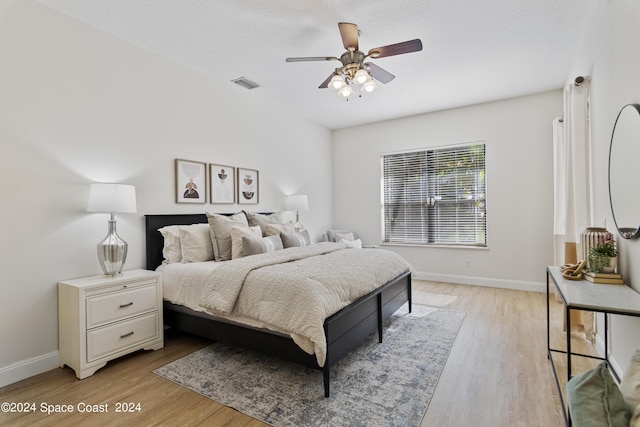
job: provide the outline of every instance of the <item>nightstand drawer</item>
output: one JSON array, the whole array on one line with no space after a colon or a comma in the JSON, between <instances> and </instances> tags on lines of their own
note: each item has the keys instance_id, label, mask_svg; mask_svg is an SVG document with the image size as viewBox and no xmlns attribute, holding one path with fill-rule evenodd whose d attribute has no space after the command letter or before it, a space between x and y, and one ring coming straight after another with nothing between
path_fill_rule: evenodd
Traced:
<instances>
[{"instance_id":1,"label":"nightstand drawer","mask_svg":"<svg viewBox=\"0 0 640 427\"><path fill-rule=\"evenodd\" d=\"M145 315L121 322L92 330L87 332L87 362L115 353L138 344L158 337L158 313L155 312Z\"/></svg>"},{"instance_id":2,"label":"nightstand drawer","mask_svg":"<svg viewBox=\"0 0 640 427\"><path fill-rule=\"evenodd\" d=\"M157 302L157 287L153 285L104 295L88 297L86 302L87 312L87 329L114 321L137 315L149 311L158 309Z\"/></svg>"}]
</instances>

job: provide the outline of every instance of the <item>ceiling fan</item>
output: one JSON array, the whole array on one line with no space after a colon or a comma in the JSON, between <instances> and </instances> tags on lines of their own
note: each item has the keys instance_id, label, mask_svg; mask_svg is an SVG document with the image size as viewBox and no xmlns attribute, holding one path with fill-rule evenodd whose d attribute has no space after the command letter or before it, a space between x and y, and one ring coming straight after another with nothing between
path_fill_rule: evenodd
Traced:
<instances>
[{"instance_id":1,"label":"ceiling fan","mask_svg":"<svg viewBox=\"0 0 640 427\"><path fill-rule=\"evenodd\" d=\"M320 84L319 88L331 88L338 91L338 95L347 98L354 93L351 85L355 83L361 85L361 91L372 92L377 87L374 79L385 84L393 80L395 76L389 72L370 62L363 62L368 58L374 59L403 54L422 50L422 44L419 38L403 42L370 49L367 54L359 50L358 36L359 32L356 24L341 22L338 24L344 48L348 50L339 57L298 57L286 58L286 62L323 61L336 60L342 62L342 67L336 68L327 79Z\"/></svg>"}]
</instances>

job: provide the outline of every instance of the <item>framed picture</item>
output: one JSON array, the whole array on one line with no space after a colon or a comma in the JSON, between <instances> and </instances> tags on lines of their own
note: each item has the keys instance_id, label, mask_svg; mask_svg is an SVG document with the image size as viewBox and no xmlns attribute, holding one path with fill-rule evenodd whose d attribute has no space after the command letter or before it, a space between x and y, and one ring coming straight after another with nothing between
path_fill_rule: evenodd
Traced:
<instances>
[{"instance_id":1,"label":"framed picture","mask_svg":"<svg viewBox=\"0 0 640 427\"><path fill-rule=\"evenodd\" d=\"M176 203L206 203L207 186L206 171L206 163L191 161L180 159L175 159L176 190Z\"/></svg>"},{"instance_id":2,"label":"framed picture","mask_svg":"<svg viewBox=\"0 0 640 427\"><path fill-rule=\"evenodd\" d=\"M210 202L214 204L235 203L236 187L235 167L215 164L209 164L210 192Z\"/></svg>"},{"instance_id":3,"label":"framed picture","mask_svg":"<svg viewBox=\"0 0 640 427\"><path fill-rule=\"evenodd\" d=\"M256 170L241 168L237 168L237 172L238 204L257 204L259 200L259 180L258 171Z\"/></svg>"}]
</instances>

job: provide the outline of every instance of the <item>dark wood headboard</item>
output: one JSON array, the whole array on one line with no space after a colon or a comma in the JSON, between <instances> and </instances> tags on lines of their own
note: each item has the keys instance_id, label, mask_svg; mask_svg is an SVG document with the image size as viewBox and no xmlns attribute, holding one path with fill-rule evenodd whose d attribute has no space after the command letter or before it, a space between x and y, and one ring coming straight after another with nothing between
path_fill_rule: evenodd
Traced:
<instances>
[{"instance_id":1,"label":"dark wood headboard","mask_svg":"<svg viewBox=\"0 0 640 427\"><path fill-rule=\"evenodd\" d=\"M206 214L203 213L199 214L151 214L145 215L145 229L146 251L146 269L150 270L154 270L161 265L164 258L163 256L164 238L158 230L164 226L173 225L187 225L199 223L207 223L208 221ZM222 215L232 216L236 213L218 213ZM274 212L256 212L264 215L268 215Z\"/></svg>"},{"instance_id":2,"label":"dark wood headboard","mask_svg":"<svg viewBox=\"0 0 640 427\"><path fill-rule=\"evenodd\" d=\"M164 238L158 230L163 227L169 225L187 225L199 223L208 223L206 214L201 214L173 214L145 215L146 260L146 269L151 270L155 270L162 262L164 258L163 256Z\"/></svg>"}]
</instances>

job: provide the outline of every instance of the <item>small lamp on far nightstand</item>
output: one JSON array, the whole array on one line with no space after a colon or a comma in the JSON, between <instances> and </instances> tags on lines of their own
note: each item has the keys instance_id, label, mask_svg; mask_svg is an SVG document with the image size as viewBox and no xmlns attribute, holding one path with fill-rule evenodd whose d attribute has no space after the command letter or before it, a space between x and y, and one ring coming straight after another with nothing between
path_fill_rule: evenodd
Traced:
<instances>
[{"instance_id":1,"label":"small lamp on far nightstand","mask_svg":"<svg viewBox=\"0 0 640 427\"><path fill-rule=\"evenodd\" d=\"M296 211L296 222L294 226L295 231L298 232L303 231L304 227L299 220L299 211L307 211L309 208L308 201L308 197L305 193L305 195L290 195L286 198L285 205L286 210Z\"/></svg>"},{"instance_id":2,"label":"small lamp on far nightstand","mask_svg":"<svg viewBox=\"0 0 640 427\"><path fill-rule=\"evenodd\" d=\"M87 211L92 212L110 213L110 219L108 223L108 234L97 246L97 250L99 261L105 276L116 276L120 275L126 258L128 246L126 242L119 237L116 232L116 228L115 213L136 213L136 195L134 185L103 183L92 183L90 189Z\"/></svg>"}]
</instances>

